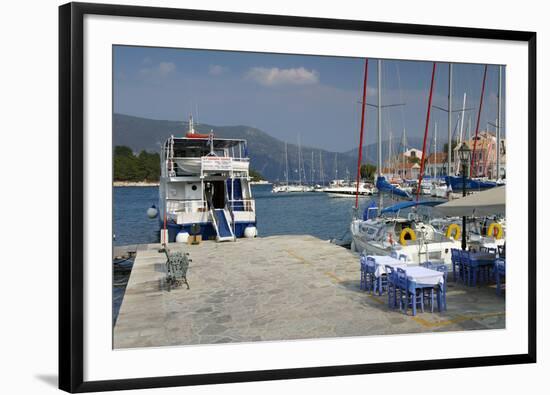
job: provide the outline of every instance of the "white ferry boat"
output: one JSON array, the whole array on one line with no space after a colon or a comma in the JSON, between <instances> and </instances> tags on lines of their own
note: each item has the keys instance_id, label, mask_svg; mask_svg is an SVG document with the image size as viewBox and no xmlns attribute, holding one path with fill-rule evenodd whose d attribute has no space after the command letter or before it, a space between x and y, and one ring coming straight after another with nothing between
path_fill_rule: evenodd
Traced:
<instances>
[{"instance_id":1,"label":"white ferry boat","mask_svg":"<svg viewBox=\"0 0 550 395\"><path fill-rule=\"evenodd\" d=\"M161 225L161 242L165 236L169 242L186 240L189 235L200 234L203 240L232 241L240 237L253 237L257 234L256 226L255 203L250 188L249 165L246 140L216 138L211 130L210 134L195 133L192 116L189 120L189 130L185 137L170 136L164 143L161 150L161 173L159 191L159 217Z\"/></svg>"}]
</instances>

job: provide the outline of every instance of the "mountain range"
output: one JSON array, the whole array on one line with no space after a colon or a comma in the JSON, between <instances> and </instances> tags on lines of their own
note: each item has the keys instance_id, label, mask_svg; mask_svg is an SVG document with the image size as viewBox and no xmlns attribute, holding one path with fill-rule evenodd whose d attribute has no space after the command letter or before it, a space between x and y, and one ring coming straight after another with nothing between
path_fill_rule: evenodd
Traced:
<instances>
[{"instance_id":1,"label":"mountain range","mask_svg":"<svg viewBox=\"0 0 550 395\"><path fill-rule=\"evenodd\" d=\"M248 143L248 149L252 168L260 173L267 179L271 181L283 180L285 172L285 142L278 139L259 129L243 125L233 126L217 126L205 124L195 124L195 130L199 133L209 133L212 129L216 137L245 139ZM188 122L164 120L156 120L114 113L113 118L113 146L121 145L130 147L135 153L143 150L151 152L159 152L161 143L171 135L184 136L188 129ZM344 152L336 152L305 146L301 146L300 150L303 164L302 180L311 181L313 164L313 178L317 183L321 179L319 169L322 164L325 181L336 178L336 169L339 178L354 178L357 164L357 148ZM298 155L299 149L297 144L287 143L289 177L291 182L298 180ZM363 148L363 163L375 163L377 156L377 144L369 144ZM388 141L384 141L382 145L383 158L387 158L388 148ZM417 139L409 139L409 146L420 146ZM393 153L399 148L400 144L396 140L392 143Z\"/></svg>"}]
</instances>

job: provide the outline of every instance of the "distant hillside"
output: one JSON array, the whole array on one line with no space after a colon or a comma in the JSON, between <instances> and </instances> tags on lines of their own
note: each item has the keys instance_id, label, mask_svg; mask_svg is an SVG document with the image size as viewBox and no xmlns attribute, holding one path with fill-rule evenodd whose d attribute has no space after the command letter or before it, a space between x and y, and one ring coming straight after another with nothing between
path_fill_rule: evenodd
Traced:
<instances>
[{"instance_id":1,"label":"distant hillside","mask_svg":"<svg viewBox=\"0 0 550 395\"><path fill-rule=\"evenodd\" d=\"M285 165L284 159L285 146L284 142L273 137L261 130L246 126L216 126L204 124L198 124L195 128L198 133L208 133L212 128L216 136L224 138L234 138L247 139L252 168L258 171L269 181L283 180ZM127 146L136 152L143 150L158 152L163 141L171 135L183 136L188 129L188 123L175 121L155 120L119 114L114 114L113 146ZM346 153L338 153L302 146L302 153L306 179L311 180L312 151L314 156L313 163L316 182L319 178L319 155L321 151L325 180L333 179L335 175L335 158L337 154L338 178L345 178L347 173L353 178L357 164L357 150L352 150ZM291 180L298 180L298 147L294 144L288 144L288 151L289 171ZM368 157L370 163L374 162L375 157Z\"/></svg>"}]
</instances>

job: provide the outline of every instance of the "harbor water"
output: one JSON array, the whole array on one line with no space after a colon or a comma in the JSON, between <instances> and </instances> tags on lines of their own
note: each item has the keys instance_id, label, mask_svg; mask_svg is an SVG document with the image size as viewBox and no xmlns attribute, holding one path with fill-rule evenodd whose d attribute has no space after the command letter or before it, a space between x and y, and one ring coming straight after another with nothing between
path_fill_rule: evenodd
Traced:
<instances>
[{"instance_id":1,"label":"harbor water","mask_svg":"<svg viewBox=\"0 0 550 395\"><path fill-rule=\"evenodd\" d=\"M279 193L275 194L271 192L271 185L253 185L253 194L256 204L257 227L260 236L299 234L309 234L324 240L335 238L340 238L347 232L352 216L355 197L343 197L335 198L321 192L293 193ZM126 245L158 242L159 219L149 219L146 214L147 208L154 204L158 206L158 187L116 187L114 191L114 245ZM360 212L370 201L377 197L360 197ZM392 204L390 197L384 197L384 204Z\"/></svg>"}]
</instances>

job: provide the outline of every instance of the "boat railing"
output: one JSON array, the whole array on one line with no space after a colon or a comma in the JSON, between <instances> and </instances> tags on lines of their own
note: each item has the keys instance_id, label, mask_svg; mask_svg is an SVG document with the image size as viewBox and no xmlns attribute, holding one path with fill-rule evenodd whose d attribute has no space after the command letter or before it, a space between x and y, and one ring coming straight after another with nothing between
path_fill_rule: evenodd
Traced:
<instances>
[{"instance_id":1,"label":"boat railing","mask_svg":"<svg viewBox=\"0 0 550 395\"><path fill-rule=\"evenodd\" d=\"M253 199L242 199L238 200L229 200L227 201L227 205L230 209L231 211L236 212L240 211L251 212L255 212L255 200Z\"/></svg>"},{"instance_id":2,"label":"boat railing","mask_svg":"<svg viewBox=\"0 0 550 395\"><path fill-rule=\"evenodd\" d=\"M207 212L207 206L206 201L199 199L187 200L175 199L167 198L167 212L174 213L184 213L203 212Z\"/></svg>"}]
</instances>

